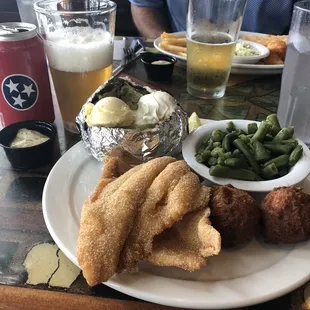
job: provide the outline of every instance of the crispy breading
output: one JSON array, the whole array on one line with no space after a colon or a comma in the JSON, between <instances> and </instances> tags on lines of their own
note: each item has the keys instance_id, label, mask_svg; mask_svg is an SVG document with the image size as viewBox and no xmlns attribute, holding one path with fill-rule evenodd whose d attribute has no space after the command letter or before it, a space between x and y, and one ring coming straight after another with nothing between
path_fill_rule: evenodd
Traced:
<instances>
[{"instance_id":1,"label":"crispy breading","mask_svg":"<svg viewBox=\"0 0 310 310\"><path fill-rule=\"evenodd\" d=\"M221 238L219 232L212 227L209 219L210 209L208 208L189 213L180 221L174 225L171 229L165 231L160 235L155 238L151 255L148 257L148 261L157 266L172 266L181 268L190 271L197 270L206 265L208 257L219 254L221 247Z\"/></svg>"},{"instance_id":2,"label":"crispy breading","mask_svg":"<svg viewBox=\"0 0 310 310\"><path fill-rule=\"evenodd\" d=\"M83 206L80 227L77 252L78 262L89 285L93 286L102 282L106 281L115 274L119 259L120 253L129 233L132 229L136 213L144 201L147 189L150 187L154 180L165 168L170 163L177 161L171 157L161 157L144 164L137 166L104 186L95 189L100 192L88 199ZM107 172L103 172L104 177Z\"/></svg>"},{"instance_id":3,"label":"crispy breading","mask_svg":"<svg viewBox=\"0 0 310 310\"><path fill-rule=\"evenodd\" d=\"M247 243L253 239L259 220L260 214L258 205L252 196L245 191L236 188L231 185L225 185L213 187L212 193L212 197L210 201L211 217L212 225L220 232L222 239L222 247L232 247Z\"/></svg>"},{"instance_id":4,"label":"crispy breading","mask_svg":"<svg viewBox=\"0 0 310 310\"><path fill-rule=\"evenodd\" d=\"M243 37L243 39L261 44L268 48L270 52L269 56L263 59L263 63L269 65L282 64L284 63L287 46L287 44L288 36L286 35L281 36L273 35L268 35L264 36L260 35L246 35L248 36Z\"/></svg>"},{"instance_id":5,"label":"crispy breading","mask_svg":"<svg viewBox=\"0 0 310 310\"><path fill-rule=\"evenodd\" d=\"M268 41L267 48L273 53L277 54L282 61L283 59L284 61L285 57L287 46L286 42L285 42L281 40L274 39L269 42Z\"/></svg>"},{"instance_id":6,"label":"crispy breading","mask_svg":"<svg viewBox=\"0 0 310 310\"><path fill-rule=\"evenodd\" d=\"M209 195L200 195L201 191L201 187L199 179L190 169L185 161L178 161L169 165L158 176L147 191L145 201L138 212L135 220L135 224L127 240L124 248L122 252L119 267L119 271L138 272L138 261L146 259L152 251L152 246L154 237L170 227L179 220L187 213L208 205Z\"/></svg>"},{"instance_id":7,"label":"crispy breading","mask_svg":"<svg viewBox=\"0 0 310 310\"><path fill-rule=\"evenodd\" d=\"M114 179L120 176L126 172L131 169L131 166L124 162L118 157L106 156L104 159L103 163L103 167L104 167L99 181L94 190L94 191L89 198L90 202L91 202L95 201L102 192L102 191L106 186L108 184L113 181L114 181ZM127 175L130 176L130 174Z\"/></svg>"},{"instance_id":8,"label":"crispy breading","mask_svg":"<svg viewBox=\"0 0 310 310\"><path fill-rule=\"evenodd\" d=\"M304 190L299 187L290 186L288 187L279 187L274 189L266 196L261 205L261 209L263 226L263 231L265 242L275 244L292 244L303 241L308 240L310 236L310 196L302 191Z\"/></svg>"}]
</instances>

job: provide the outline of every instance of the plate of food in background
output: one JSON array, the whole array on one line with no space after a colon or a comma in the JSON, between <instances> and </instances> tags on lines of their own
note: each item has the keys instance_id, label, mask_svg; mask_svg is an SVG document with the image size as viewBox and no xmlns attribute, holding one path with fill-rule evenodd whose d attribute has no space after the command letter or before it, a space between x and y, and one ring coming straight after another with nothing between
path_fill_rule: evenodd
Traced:
<instances>
[{"instance_id":1,"label":"plate of food in background","mask_svg":"<svg viewBox=\"0 0 310 310\"><path fill-rule=\"evenodd\" d=\"M257 44L268 49L270 53L256 63L245 63L235 62L233 63L231 73L236 74L245 74L266 75L281 74L283 70L288 36L284 35L282 36L272 35L250 32L246 32L240 31L239 39L246 40L250 46L252 41L253 47ZM164 33L154 41L154 45L157 50L161 52L175 57L181 61L186 62L186 36L185 32L177 32L175 33Z\"/></svg>"}]
</instances>

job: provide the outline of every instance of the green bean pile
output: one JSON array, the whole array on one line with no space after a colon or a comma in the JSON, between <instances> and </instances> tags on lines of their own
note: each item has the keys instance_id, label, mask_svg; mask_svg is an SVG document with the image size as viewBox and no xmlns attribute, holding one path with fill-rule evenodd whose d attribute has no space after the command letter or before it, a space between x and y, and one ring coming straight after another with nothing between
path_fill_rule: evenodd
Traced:
<instances>
[{"instance_id":1,"label":"green bean pile","mask_svg":"<svg viewBox=\"0 0 310 310\"><path fill-rule=\"evenodd\" d=\"M293 137L294 133L294 127L281 128L276 115L272 114L267 117L266 120L261 122L259 126L255 123L248 124L247 133L237 128L232 121L227 123L226 132L219 130L213 131L210 137L203 141L198 150L195 156L197 162L204 164L210 168L209 172L211 176L253 181L261 181L274 179L286 175L289 171L303 155L303 149Z\"/></svg>"}]
</instances>

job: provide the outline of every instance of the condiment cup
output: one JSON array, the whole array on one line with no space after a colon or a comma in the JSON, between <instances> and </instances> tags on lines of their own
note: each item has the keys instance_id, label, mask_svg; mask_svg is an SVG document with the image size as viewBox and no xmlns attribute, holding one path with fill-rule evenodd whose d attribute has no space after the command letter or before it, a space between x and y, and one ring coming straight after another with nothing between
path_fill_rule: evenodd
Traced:
<instances>
[{"instance_id":1,"label":"condiment cup","mask_svg":"<svg viewBox=\"0 0 310 310\"><path fill-rule=\"evenodd\" d=\"M254 48L259 52L259 55L249 56L234 56L233 61L233 63L240 63L249 64L254 63L252 64L259 62L260 60L269 56L270 52L268 48L258 43L253 42L245 40L238 40L238 42L242 43L246 43L250 45Z\"/></svg>"},{"instance_id":2,"label":"condiment cup","mask_svg":"<svg viewBox=\"0 0 310 310\"><path fill-rule=\"evenodd\" d=\"M9 161L14 168L23 169L27 169L39 167L52 161L54 148L55 139L57 131L54 125L51 123L40 121L24 121L12 124L4 128L0 132L0 144L3 148ZM10 147L11 143L16 136L18 131L24 128L42 133L50 138L47 141L35 146L23 148L14 148Z\"/></svg>"},{"instance_id":3,"label":"condiment cup","mask_svg":"<svg viewBox=\"0 0 310 310\"><path fill-rule=\"evenodd\" d=\"M268 192L277 187L284 186L291 186L296 185L304 180L310 174L310 151L306 145L301 140L297 139L298 143L302 146L304 152L302 158L293 166L288 174L279 178L267 181L245 181L227 178L214 177L210 175L208 167L203 164L197 162L195 158L196 153L203 140L211 136L212 132L217 129L224 131L226 130L227 122L232 121L236 127L247 132L247 125L256 122L246 120L224 120L222 121L213 121L203 125L188 135L184 141L182 147L183 158L196 173L215 184L223 185L230 184L240 189L252 192ZM259 122L257 122L259 126Z\"/></svg>"},{"instance_id":4,"label":"condiment cup","mask_svg":"<svg viewBox=\"0 0 310 310\"><path fill-rule=\"evenodd\" d=\"M162 54L148 52L144 52L141 57L141 61L143 62L147 75L148 79L156 81L167 81L171 79L172 77L175 61L176 63L176 58L174 57ZM157 64L153 64L154 61L166 61L170 63L171 64L163 64L161 65Z\"/></svg>"}]
</instances>

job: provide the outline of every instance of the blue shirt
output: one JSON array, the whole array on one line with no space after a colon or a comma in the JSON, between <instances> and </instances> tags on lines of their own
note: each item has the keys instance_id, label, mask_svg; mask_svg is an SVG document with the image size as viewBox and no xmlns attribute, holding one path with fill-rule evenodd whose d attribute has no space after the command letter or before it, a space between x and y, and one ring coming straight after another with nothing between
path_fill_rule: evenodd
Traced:
<instances>
[{"instance_id":1,"label":"blue shirt","mask_svg":"<svg viewBox=\"0 0 310 310\"><path fill-rule=\"evenodd\" d=\"M242 29L244 31L258 32L272 34L283 34L288 33L294 4L298 0L247 0L247 2L243 20ZM163 9L166 1L170 15L171 27L173 32L186 30L186 17L188 0L129 0L133 5L140 6Z\"/></svg>"}]
</instances>

